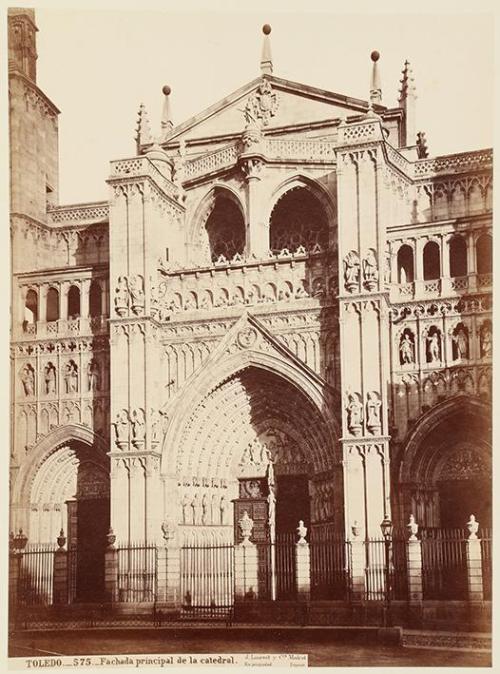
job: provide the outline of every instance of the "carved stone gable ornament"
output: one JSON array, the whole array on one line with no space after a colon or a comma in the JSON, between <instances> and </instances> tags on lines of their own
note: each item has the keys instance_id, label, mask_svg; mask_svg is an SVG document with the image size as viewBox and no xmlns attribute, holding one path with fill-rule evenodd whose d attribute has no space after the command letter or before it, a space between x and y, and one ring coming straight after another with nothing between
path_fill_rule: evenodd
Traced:
<instances>
[{"instance_id":1,"label":"carved stone gable ornament","mask_svg":"<svg viewBox=\"0 0 500 674\"><path fill-rule=\"evenodd\" d=\"M248 125L257 125L259 121L265 126L269 125L271 117L276 114L278 107L278 98L276 93L272 89L270 82L264 78L257 90L248 98L244 113L246 121Z\"/></svg>"},{"instance_id":2,"label":"carved stone gable ornament","mask_svg":"<svg viewBox=\"0 0 500 674\"><path fill-rule=\"evenodd\" d=\"M248 326L239 332L237 338L238 343L241 348L251 348L255 343L257 339L258 335L256 330L252 327Z\"/></svg>"}]
</instances>

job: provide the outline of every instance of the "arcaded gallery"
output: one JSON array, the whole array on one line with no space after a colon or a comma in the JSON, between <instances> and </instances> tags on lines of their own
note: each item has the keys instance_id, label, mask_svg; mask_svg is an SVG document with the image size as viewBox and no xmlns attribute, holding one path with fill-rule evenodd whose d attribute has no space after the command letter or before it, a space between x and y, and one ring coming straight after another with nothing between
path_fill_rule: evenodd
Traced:
<instances>
[{"instance_id":1,"label":"arcaded gallery","mask_svg":"<svg viewBox=\"0 0 500 674\"><path fill-rule=\"evenodd\" d=\"M152 128L144 105L139 108L136 131L131 128L130 157L110 159L107 201L64 205L58 200L58 108L37 85L36 18L33 9L9 9L9 64L12 263L10 513L10 614L40 616L89 604L108 614L159 614L173 621L198 616L271 620L286 606L290 616L307 606L308 621L343 623L390 608L395 621L457 621L488 617L491 597L492 165L492 149L434 157L416 123L416 83L403 53L401 80L383 84L398 93L398 107L384 106L382 92L383 53L366 54L366 101L287 80L273 73L270 25L254 38L256 78L184 122L173 118L175 91L158 81L161 128Z\"/></svg>"}]
</instances>

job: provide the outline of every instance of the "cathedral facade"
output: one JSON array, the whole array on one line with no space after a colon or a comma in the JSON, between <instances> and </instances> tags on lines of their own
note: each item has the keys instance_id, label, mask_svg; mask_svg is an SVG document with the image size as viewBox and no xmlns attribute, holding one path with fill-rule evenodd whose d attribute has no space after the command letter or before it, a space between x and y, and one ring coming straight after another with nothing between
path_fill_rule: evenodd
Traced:
<instances>
[{"instance_id":1,"label":"cathedral facade","mask_svg":"<svg viewBox=\"0 0 500 674\"><path fill-rule=\"evenodd\" d=\"M12 282L10 530L23 533L30 545L53 545L61 535L68 550L77 550L78 595L87 600L105 579L105 546L216 546L246 540L242 520L252 518L254 540L272 540L295 532L300 520L310 536L377 537L384 517L402 529L412 514L421 528L463 528L472 512L483 527L491 526L492 216L492 150L432 157L415 125L416 92L410 64L404 63L398 107L383 105L377 52L372 53L369 101L358 99L279 78L273 74L269 27L265 25L259 76L180 125L172 123L169 86L165 86L161 130L153 134L144 107L140 107L133 157L111 160L107 201L63 206L58 201L58 109L36 83L35 12L24 9L9 12Z\"/></svg>"}]
</instances>

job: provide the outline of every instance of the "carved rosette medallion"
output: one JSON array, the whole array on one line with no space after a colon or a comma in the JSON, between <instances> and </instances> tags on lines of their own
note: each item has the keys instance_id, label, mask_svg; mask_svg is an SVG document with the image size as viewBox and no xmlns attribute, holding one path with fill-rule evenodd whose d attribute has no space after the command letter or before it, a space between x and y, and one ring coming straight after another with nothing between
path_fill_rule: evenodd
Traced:
<instances>
[{"instance_id":1,"label":"carved rosette medallion","mask_svg":"<svg viewBox=\"0 0 500 674\"><path fill-rule=\"evenodd\" d=\"M237 337L237 341L240 347L244 349L250 348L256 344L258 336L257 330L251 327L248 327L243 329L238 333Z\"/></svg>"}]
</instances>

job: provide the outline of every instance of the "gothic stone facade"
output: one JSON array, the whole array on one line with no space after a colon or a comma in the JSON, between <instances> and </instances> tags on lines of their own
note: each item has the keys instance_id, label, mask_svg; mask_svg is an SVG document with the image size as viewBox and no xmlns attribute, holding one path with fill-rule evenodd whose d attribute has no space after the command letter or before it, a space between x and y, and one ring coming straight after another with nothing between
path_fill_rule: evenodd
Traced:
<instances>
[{"instance_id":1,"label":"gothic stone facade","mask_svg":"<svg viewBox=\"0 0 500 674\"><path fill-rule=\"evenodd\" d=\"M173 126L167 86L160 136L153 137L144 108L140 108L135 156L111 162L108 201L73 205L58 204L58 109L37 86L34 12L14 9L9 16L9 52L12 195L12 362L11 529L23 529L31 543L54 542L61 528L91 566L96 553L89 541L103 540L111 525L118 542L160 542L175 535L180 542L232 541L242 500L262 531L270 521L277 532L294 531L300 518L311 529L329 529L349 537L354 523L366 535L377 535L385 513L402 527L413 513L421 526L463 527L472 511L486 527L491 517L490 473L492 151L486 150L429 158L422 133L415 135L415 94L410 68L406 63L398 108L382 106L377 72L373 73L370 103L274 77L266 34L260 76L186 122Z\"/></svg>"}]
</instances>

